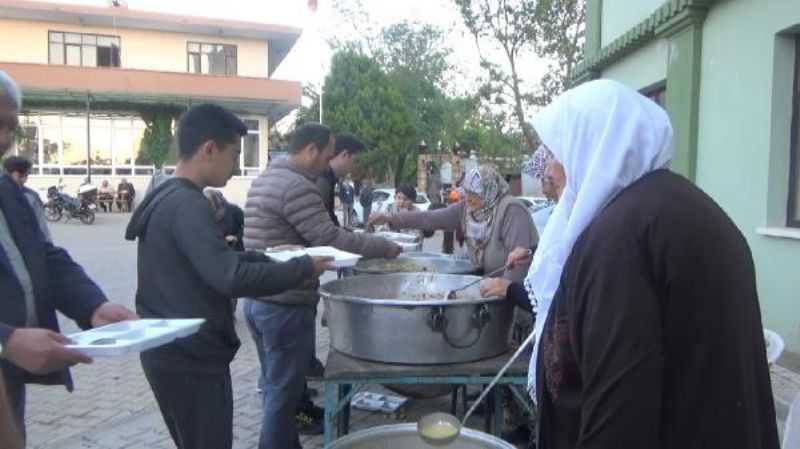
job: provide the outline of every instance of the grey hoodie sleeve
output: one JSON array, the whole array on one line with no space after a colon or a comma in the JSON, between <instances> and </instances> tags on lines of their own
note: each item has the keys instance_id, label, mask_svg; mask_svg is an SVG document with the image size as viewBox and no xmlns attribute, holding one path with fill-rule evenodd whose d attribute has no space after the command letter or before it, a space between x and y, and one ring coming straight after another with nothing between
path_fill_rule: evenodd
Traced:
<instances>
[{"instance_id":1,"label":"grey hoodie sleeve","mask_svg":"<svg viewBox=\"0 0 800 449\"><path fill-rule=\"evenodd\" d=\"M261 258L251 253L242 253L234 251L227 246L218 230L210 208L204 197L197 195L182 203L175 212L171 228L179 249L184 253L202 279L211 287L227 297L258 296L274 295L296 287L313 276L313 263L310 257L295 258L284 263L276 263L265 256Z\"/></svg>"},{"instance_id":2,"label":"grey hoodie sleeve","mask_svg":"<svg viewBox=\"0 0 800 449\"><path fill-rule=\"evenodd\" d=\"M408 228L418 229L424 231L433 231L437 230L454 231L461 225L462 219L464 212L465 203L463 201L447 207L443 209L425 211L407 212L402 212L390 216L390 222L392 226L403 229Z\"/></svg>"}]
</instances>

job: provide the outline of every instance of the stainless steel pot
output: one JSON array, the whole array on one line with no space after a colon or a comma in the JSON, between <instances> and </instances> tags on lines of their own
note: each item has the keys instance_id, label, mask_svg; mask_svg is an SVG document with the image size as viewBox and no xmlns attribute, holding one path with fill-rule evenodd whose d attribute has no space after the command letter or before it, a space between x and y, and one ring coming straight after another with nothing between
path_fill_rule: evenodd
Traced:
<instances>
[{"instance_id":1,"label":"stainless steel pot","mask_svg":"<svg viewBox=\"0 0 800 449\"><path fill-rule=\"evenodd\" d=\"M333 442L327 449L428 449L432 447L421 439L417 431L416 424L412 423L379 426L359 431L343 437ZM491 435L470 428L462 428L461 432L457 439L448 445L446 449L516 449L513 445Z\"/></svg>"},{"instance_id":2,"label":"stainless steel pot","mask_svg":"<svg viewBox=\"0 0 800 449\"><path fill-rule=\"evenodd\" d=\"M469 260L457 258L451 256L437 255L429 256L430 253L409 253L409 255L404 254L395 259L378 259L360 260L355 266L353 271L357 274L380 274L422 272L450 274L474 274L479 270Z\"/></svg>"},{"instance_id":3,"label":"stainless steel pot","mask_svg":"<svg viewBox=\"0 0 800 449\"><path fill-rule=\"evenodd\" d=\"M450 290L467 284L477 276L422 273L372 275L348 277L327 283L319 289L325 301L332 348L354 357L379 362L409 364L445 364L469 362L499 355L509 350L509 335L513 314L513 305L503 298L481 298L478 284L460 293L456 300L441 299Z\"/></svg>"}]
</instances>

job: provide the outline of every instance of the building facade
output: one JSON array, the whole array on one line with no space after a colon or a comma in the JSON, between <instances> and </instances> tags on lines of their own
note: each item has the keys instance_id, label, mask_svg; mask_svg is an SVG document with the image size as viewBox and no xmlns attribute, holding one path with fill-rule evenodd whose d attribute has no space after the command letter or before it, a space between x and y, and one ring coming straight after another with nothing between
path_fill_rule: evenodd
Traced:
<instances>
[{"instance_id":1,"label":"building facade","mask_svg":"<svg viewBox=\"0 0 800 449\"><path fill-rule=\"evenodd\" d=\"M107 179L114 185L124 176L143 192L155 167L141 144L147 128L159 116L175 116L193 104L211 102L227 107L241 117L248 126L248 135L242 139L239 166L225 193L233 202L242 202L252 179L267 165L270 125L300 105L302 90L299 82L272 79L272 75L298 39L301 31L291 27L138 11L122 6L97 7L14 0L0 0L0 27L5 37L0 42L0 67L17 80L24 94L20 136L15 151L35 162L30 185L42 188L62 182L70 194L89 176L94 184ZM175 165L174 147L164 167L169 172ZM174 120L167 119L168 126L174 127Z\"/></svg>"},{"instance_id":2,"label":"building facade","mask_svg":"<svg viewBox=\"0 0 800 449\"><path fill-rule=\"evenodd\" d=\"M783 337L788 349L780 363L798 370L800 346L800 2L792 0L636 0L588 0L586 58L573 75L576 82L601 77L619 80L660 101L671 117L675 130L676 156L672 168L685 175L713 197L732 218L748 240L755 260L764 327L773 329Z\"/></svg>"}]
</instances>

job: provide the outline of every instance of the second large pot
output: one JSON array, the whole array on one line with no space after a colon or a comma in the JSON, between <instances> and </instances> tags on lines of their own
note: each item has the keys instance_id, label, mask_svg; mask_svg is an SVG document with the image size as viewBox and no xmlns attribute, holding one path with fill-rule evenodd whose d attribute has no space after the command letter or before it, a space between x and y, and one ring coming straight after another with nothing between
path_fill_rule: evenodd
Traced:
<instances>
[{"instance_id":1,"label":"second large pot","mask_svg":"<svg viewBox=\"0 0 800 449\"><path fill-rule=\"evenodd\" d=\"M441 300L448 290L457 288L479 278L474 276L421 273L370 275L349 277L327 283L319 289L325 301L332 348L354 357L379 362L409 364L445 364L469 362L499 355L509 350L509 335L513 314L513 305L503 298L481 298L478 285L459 293L457 300Z\"/></svg>"}]
</instances>

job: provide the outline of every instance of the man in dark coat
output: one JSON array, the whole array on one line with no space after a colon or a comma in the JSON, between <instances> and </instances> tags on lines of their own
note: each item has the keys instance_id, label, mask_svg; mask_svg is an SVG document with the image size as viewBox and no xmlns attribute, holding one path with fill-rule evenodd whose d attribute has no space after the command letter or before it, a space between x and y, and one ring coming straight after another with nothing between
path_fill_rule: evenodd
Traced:
<instances>
[{"instance_id":1,"label":"man in dark coat","mask_svg":"<svg viewBox=\"0 0 800 449\"><path fill-rule=\"evenodd\" d=\"M119 305L108 302L104 294L67 252L48 241L41 231L33 211L19 184L7 175L0 177L0 290L2 297L0 304L0 371L5 381L10 402L19 428L24 436L24 421L26 384L65 385L71 392L73 384L67 367L80 363L90 363L91 359L82 354L64 347L69 341L60 334L56 314L56 310L76 321L81 328L86 329L137 317L133 312ZM12 79L4 72L0 71L0 157L11 148L18 123L18 113L21 107L21 93Z\"/></svg>"}]
</instances>

